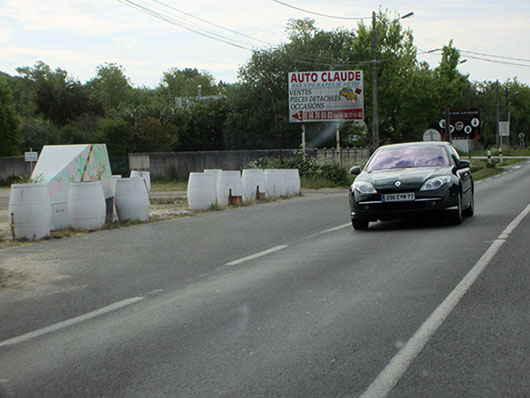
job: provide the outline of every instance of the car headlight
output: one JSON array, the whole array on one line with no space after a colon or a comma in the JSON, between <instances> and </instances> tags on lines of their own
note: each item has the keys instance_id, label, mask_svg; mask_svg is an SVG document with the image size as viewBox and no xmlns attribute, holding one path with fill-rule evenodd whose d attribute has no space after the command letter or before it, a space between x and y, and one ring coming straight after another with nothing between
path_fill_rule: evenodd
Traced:
<instances>
[{"instance_id":1,"label":"car headlight","mask_svg":"<svg viewBox=\"0 0 530 398\"><path fill-rule=\"evenodd\" d=\"M353 189L362 194L370 194L377 193L376 189L374 187L371 183L362 181L354 181L353 186L352 184Z\"/></svg>"},{"instance_id":2,"label":"car headlight","mask_svg":"<svg viewBox=\"0 0 530 398\"><path fill-rule=\"evenodd\" d=\"M431 190L435 190L440 188L445 184L450 183L451 179L449 176L437 176L439 177L434 177L427 180L422 186L420 190L423 191Z\"/></svg>"}]
</instances>

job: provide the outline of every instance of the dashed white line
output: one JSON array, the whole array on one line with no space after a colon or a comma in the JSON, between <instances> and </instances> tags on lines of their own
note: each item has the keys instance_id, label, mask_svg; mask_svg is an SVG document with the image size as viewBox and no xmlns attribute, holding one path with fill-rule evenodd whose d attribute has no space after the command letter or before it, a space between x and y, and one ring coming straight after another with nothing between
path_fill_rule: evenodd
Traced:
<instances>
[{"instance_id":1,"label":"dashed white line","mask_svg":"<svg viewBox=\"0 0 530 398\"><path fill-rule=\"evenodd\" d=\"M351 223L346 223L348 224L345 224L332 228L319 232L318 234L325 234L327 233L336 231L344 228L352 226L351 225Z\"/></svg>"},{"instance_id":2,"label":"dashed white line","mask_svg":"<svg viewBox=\"0 0 530 398\"><path fill-rule=\"evenodd\" d=\"M77 317L66 320L50 326L9 339L0 342L0 347L17 344L24 342L43 335L49 333L74 325L96 317L119 309L137 302L144 299L141 297L134 297L132 298L126 299L102 308Z\"/></svg>"},{"instance_id":3,"label":"dashed white line","mask_svg":"<svg viewBox=\"0 0 530 398\"><path fill-rule=\"evenodd\" d=\"M231 266L243 263L244 262L264 256L278 251L284 249L288 247L288 245L281 245L274 247L254 254L249 256L244 257L230 262L225 264L225 266Z\"/></svg>"},{"instance_id":4,"label":"dashed white line","mask_svg":"<svg viewBox=\"0 0 530 398\"><path fill-rule=\"evenodd\" d=\"M351 223L347 223L339 226L327 229L310 235L305 238L309 238L308 239L316 237L327 233L334 232L338 230L346 228L351 226Z\"/></svg>"},{"instance_id":5,"label":"dashed white line","mask_svg":"<svg viewBox=\"0 0 530 398\"><path fill-rule=\"evenodd\" d=\"M388 395L432 336L438 329L460 300L487 266L505 242L511 233L530 212L530 204L505 228L505 229L493 243L468 273L414 334L409 340L392 359L384 369L361 396L361 398L382 398Z\"/></svg>"}]
</instances>

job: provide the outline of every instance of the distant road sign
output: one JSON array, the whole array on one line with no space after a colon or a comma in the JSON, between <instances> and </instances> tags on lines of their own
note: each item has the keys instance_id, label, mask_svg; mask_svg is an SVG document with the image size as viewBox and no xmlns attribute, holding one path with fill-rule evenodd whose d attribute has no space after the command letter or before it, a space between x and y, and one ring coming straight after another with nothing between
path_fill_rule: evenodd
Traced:
<instances>
[{"instance_id":1,"label":"distant road sign","mask_svg":"<svg viewBox=\"0 0 530 398\"><path fill-rule=\"evenodd\" d=\"M499 135L502 137L509 137L510 134L509 123L508 121L500 121L499 124Z\"/></svg>"},{"instance_id":2,"label":"distant road sign","mask_svg":"<svg viewBox=\"0 0 530 398\"><path fill-rule=\"evenodd\" d=\"M36 162L38 158L38 152L29 151L24 153L25 157L25 161L28 162Z\"/></svg>"},{"instance_id":3,"label":"distant road sign","mask_svg":"<svg viewBox=\"0 0 530 398\"><path fill-rule=\"evenodd\" d=\"M433 129L430 129L426 130L423 136L423 140L426 141L441 141L441 136L439 132L437 130Z\"/></svg>"},{"instance_id":4,"label":"distant road sign","mask_svg":"<svg viewBox=\"0 0 530 398\"><path fill-rule=\"evenodd\" d=\"M470 108L468 109L451 109L449 113L450 125L449 129L451 134L452 139L480 139L480 112L479 108ZM438 124L438 130L443 138L445 127L445 119L441 119Z\"/></svg>"}]
</instances>

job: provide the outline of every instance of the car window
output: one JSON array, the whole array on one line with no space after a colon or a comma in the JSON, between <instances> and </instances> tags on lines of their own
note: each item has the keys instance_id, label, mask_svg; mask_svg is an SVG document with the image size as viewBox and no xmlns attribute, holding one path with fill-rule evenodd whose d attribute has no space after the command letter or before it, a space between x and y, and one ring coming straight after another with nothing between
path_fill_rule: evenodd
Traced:
<instances>
[{"instance_id":1,"label":"car window","mask_svg":"<svg viewBox=\"0 0 530 398\"><path fill-rule=\"evenodd\" d=\"M449 162L448 155L442 146L432 146L416 145L418 146L394 147L382 148L375 153L366 168L368 172L376 170L403 168L432 167L445 167L449 166Z\"/></svg>"},{"instance_id":2,"label":"car window","mask_svg":"<svg viewBox=\"0 0 530 398\"><path fill-rule=\"evenodd\" d=\"M460 157L457 151L454 147L450 146L448 146L450 153L453 158L455 162L456 165L460 159Z\"/></svg>"}]
</instances>

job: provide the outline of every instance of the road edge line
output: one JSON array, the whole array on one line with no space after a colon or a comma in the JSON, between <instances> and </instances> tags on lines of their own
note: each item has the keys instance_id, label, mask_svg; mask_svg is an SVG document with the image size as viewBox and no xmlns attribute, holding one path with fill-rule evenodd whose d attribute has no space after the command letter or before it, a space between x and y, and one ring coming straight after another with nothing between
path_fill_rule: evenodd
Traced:
<instances>
[{"instance_id":1,"label":"road edge line","mask_svg":"<svg viewBox=\"0 0 530 398\"><path fill-rule=\"evenodd\" d=\"M454 308L491 261L496 254L506 241L511 233L530 212L530 203L504 230L492 243L486 251L471 269L451 292L392 359L361 396L361 398L382 398L387 396L398 382L414 360Z\"/></svg>"}]
</instances>

